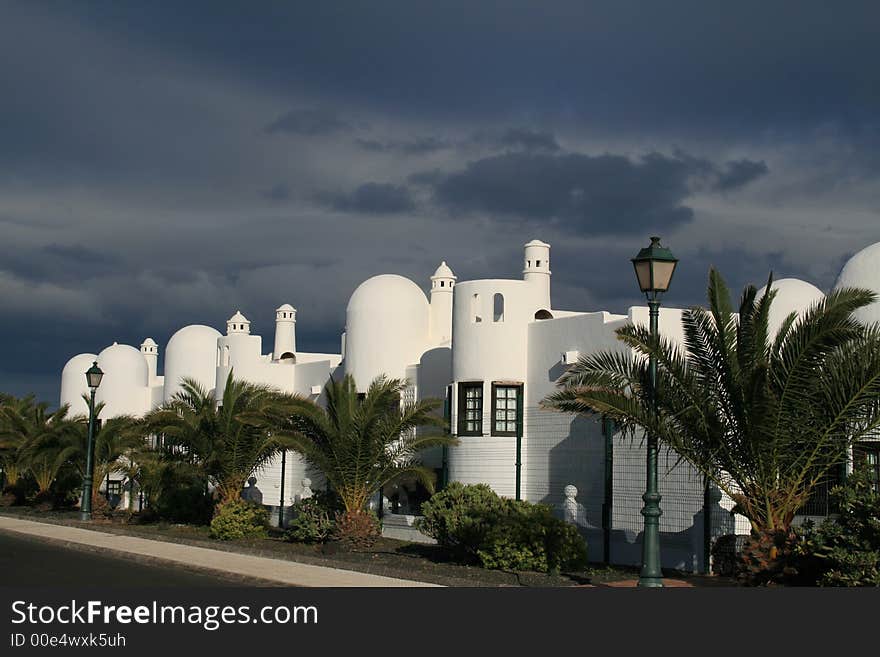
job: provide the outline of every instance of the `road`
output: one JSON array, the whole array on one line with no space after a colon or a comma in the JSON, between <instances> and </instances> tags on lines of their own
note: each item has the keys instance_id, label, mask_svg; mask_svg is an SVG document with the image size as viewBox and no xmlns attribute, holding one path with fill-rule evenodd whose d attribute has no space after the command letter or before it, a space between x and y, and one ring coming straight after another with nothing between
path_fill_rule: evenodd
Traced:
<instances>
[{"instance_id":1,"label":"road","mask_svg":"<svg viewBox=\"0 0 880 657\"><path fill-rule=\"evenodd\" d=\"M0 585L21 587L84 586L95 585L103 587L200 587L247 586L252 584L242 579L192 571L173 565L163 565L128 559L112 555L65 547L59 544L0 530Z\"/></svg>"}]
</instances>

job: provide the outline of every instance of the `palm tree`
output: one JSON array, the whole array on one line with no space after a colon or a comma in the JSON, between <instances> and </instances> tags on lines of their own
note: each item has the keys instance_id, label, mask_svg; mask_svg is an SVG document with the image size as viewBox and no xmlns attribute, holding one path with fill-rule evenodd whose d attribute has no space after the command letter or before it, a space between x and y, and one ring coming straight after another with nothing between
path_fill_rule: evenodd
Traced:
<instances>
[{"instance_id":1,"label":"palm tree","mask_svg":"<svg viewBox=\"0 0 880 657\"><path fill-rule=\"evenodd\" d=\"M755 545L766 545L767 561L775 562L790 535L791 521L817 485L823 482L845 461L849 446L880 428L880 328L859 325L852 313L876 300L868 290L844 289L833 292L801 315L789 314L774 337L767 323L775 293L768 282L768 292L759 298L754 285L745 288L737 315L733 313L729 291L717 270L709 272L708 308L691 308L683 313L684 349L665 339L654 340L644 326L628 325L617 330L617 336L629 350L609 351L584 356L559 380L558 391L544 399L544 405L561 411L602 414L614 420L625 432L648 431L692 464L734 500L739 511L751 522ZM649 392L648 356L657 359L656 415Z\"/></svg>"},{"instance_id":2,"label":"palm tree","mask_svg":"<svg viewBox=\"0 0 880 657\"><path fill-rule=\"evenodd\" d=\"M354 379L348 374L342 380L329 382L325 388L327 403L326 409L307 399L298 398L284 411L289 417L281 426L293 449L299 452L309 464L321 471L344 505L346 515L363 513L369 498L387 484L406 479L416 479L433 492L435 476L434 471L420 463L419 454L430 447L457 444L454 439L439 432L419 431L422 427L442 427L444 421L435 413L440 401L432 400L401 404L401 396L407 384L402 380L380 377L372 382L363 398L359 399Z\"/></svg>"},{"instance_id":3,"label":"palm tree","mask_svg":"<svg viewBox=\"0 0 880 657\"><path fill-rule=\"evenodd\" d=\"M94 460L92 488L93 505L97 502L101 483L110 475L116 472L125 473L134 453L142 447L144 443L139 421L133 416L121 415L96 423L94 438L93 454ZM88 442L88 417L76 416L75 421L63 440L63 457L81 476L85 477ZM104 407L103 402L95 405L95 418L99 417Z\"/></svg>"},{"instance_id":4,"label":"palm tree","mask_svg":"<svg viewBox=\"0 0 880 657\"><path fill-rule=\"evenodd\" d=\"M22 475L29 472L34 476L41 494L47 493L64 462L59 443L62 436L70 429L71 423L67 416L69 406L65 405L53 412L49 412L49 403L36 401L32 394L21 399L10 398L0 406L0 449L3 455L3 464L8 486L14 486Z\"/></svg>"},{"instance_id":5,"label":"palm tree","mask_svg":"<svg viewBox=\"0 0 880 657\"><path fill-rule=\"evenodd\" d=\"M269 387L236 380L230 371L223 392L222 405L218 405L213 393L206 391L196 380L184 379L181 390L166 404L146 415L143 424L144 431L152 435L159 436L166 453L177 455L180 459L199 466L206 477L217 489L221 504L238 499L246 481L253 473L263 467L286 446L286 442L273 432L273 423L265 418L283 418L283 410L294 398Z\"/></svg>"}]
</instances>

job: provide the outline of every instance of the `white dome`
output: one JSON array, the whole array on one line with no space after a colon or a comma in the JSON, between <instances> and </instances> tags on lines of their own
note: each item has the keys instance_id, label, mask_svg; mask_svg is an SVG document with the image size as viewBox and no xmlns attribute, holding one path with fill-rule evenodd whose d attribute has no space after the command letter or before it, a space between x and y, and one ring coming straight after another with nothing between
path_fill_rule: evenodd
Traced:
<instances>
[{"instance_id":1,"label":"white dome","mask_svg":"<svg viewBox=\"0 0 880 657\"><path fill-rule=\"evenodd\" d=\"M769 334L771 338L775 336L786 317L793 312L797 312L801 315L816 303L824 298L824 293L815 286L799 279L791 278L773 280L772 289L777 292L770 307L769 320ZM762 298L766 292L766 285L757 292L756 300Z\"/></svg>"},{"instance_id":2,"label":"white dome","mask_svg":"<svg viewBox=\"0 0 880 657\"><path fill-rule=\"evenodd\" d=\"M442 261L431 278L434 279L442 278L447 279L456 279L456 277L451 269L447 264L446 261Z\"/></svg>"},{"instance_id":3,"label":"white dome","mask_svg":"<svg viewBox=\"0 0 880 657\"><path fill-rule=\"evenodd\" d=\"M144 347L150 347L157 346L157 344L151 337L147 337L142 343L141 346Z\"/></svg>"},{"instance_id":4,"label":"white dome","mask_svg":"<svg viewBox=\"0 0 880 657\"><path fill-rule=\"evenodd\" d=\"M102 403L106 406L99 417L106 419L125 414L140 415L146 411L149 372L146 360L140 350L132 346L115 343L100 352L97 357L98 365L105 374L96 392L96 403Z\"/></svg>"},{"instance_id":5,"label":"white dome","mask_svg":"<svg viewBox=\"0 0 880 657\"><path fill-rule=\"evenodd\" d=\"M364 391L374 378L382 374L395 378L406 378L406 367L418 362L429 340L430 307L425 293L413 281L398 275L385 274L373 277L364 282L354 291L347 306L346 329L346 355L345 372L353 375L360 391Z\"/></svg>"},{"instance_id":6,"label":"white dome","mask_svg":"<svg viewBox=\"0 0 880 657\"><path fill-rule=\"evenodd\" d=\"M72 357L64 366L61 377L61 384L60 405L68 404L70 408L68 415L72 417L76 415L88 415L88 405L81 397L89 394L85 373L99 357L94 354L84 353Z\"/></svg>"},{"instance_id":7,"label":"white dome","mask_svg":"<svg viewBox=\"0 0 880 657\"><path fill-rule=\"evenodd\" d=\"M858 252L849 259L842 269L835 284L835 289L847 287L855 287L866 288L880 295L880 241ZM880 322L880 300L857 311L854 316L865 324Z\"/></svg>"},{"instance_id":8,"label":"white dome","mask_svg":"<svg viewBox=\"0 0 880 657\"><path fill-rule=\"evenodd\" d=\"M276 312L281 311L295 311L295 309L291 304L287 303L280 305L276 310Z\"/></svg>"},{"instance_id":9,"label":"white dome","mask_svg":"<svg viewBox=\"0 0 880 657\"><path fill-rule=\"evenodd\" d=\"M217 360L217 339L222 336L216 329L202 325L190 325L178 330L170 339L165 347L164 386L163 398L166 402L181 389L181 379L186 378L196 379L207 391L213 390L215 385Z\"/></svg>"}]
</instances>

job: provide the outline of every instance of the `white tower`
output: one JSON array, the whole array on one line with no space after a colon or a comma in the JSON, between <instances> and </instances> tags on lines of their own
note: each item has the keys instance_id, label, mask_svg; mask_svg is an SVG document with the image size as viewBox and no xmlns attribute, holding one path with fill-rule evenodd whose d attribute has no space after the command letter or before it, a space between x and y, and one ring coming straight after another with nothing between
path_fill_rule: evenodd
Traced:
<instances>
[{"instance_id":1,"label":"white tower","mask_svg":"<svg viewBox=\"0 0 880 657\"><path fill-rule=\"evenodd\" d=\"M550 295L550 245L539 240L532 240L524 246L524 264L523 277L526 282L533 286L535 293L535 299L539 307L549 310L551 306Z\"/></svg>"},{"instance_id":2,"label":"white tower","mask_svg":"<svg viewBox=\"0 0 880 657\"><path fill-rule=\"evenodd\" d=\"M250 322L238 309L235 314L227 320L227 335L240 334L250 334Z\"/></svg>"},{"instance_id":3,"label":"white tower","mask_svg":"<svg viewBox=\"0 0 880 657\"><path fill-rule=\"evenodd\" d=\"M444 260L437 269L431 279L430 305L431 321L430 327L432 344L442 344L450 341L452 333L452 314L453 288L457 279L453 272L447 265Z\"/></svg>"},{"instance_id":4,"label":"white tower","mask_svg":"<svg viewBox=\"0 0 880 657\"><path fill-rule=\"evenodd\" d=\"M283 360L295 363L296 343L295 336L296 310L291 304L282 304L276 311L276 323L275 338L273 354L273 359L277 361Z\"/></svg>"},{"instance_id":5,"label":"white tower","mask_svg":"<svg viewBox=\"0 0 880 657\"><path fill-rule=\"evenodd\" d=\"M155 381L157 374L158 346L156 342L152 338L147 337L140 346L140 350L147 363L149 375L149 381L151 384Z\"/></svg>"}]
</instances>

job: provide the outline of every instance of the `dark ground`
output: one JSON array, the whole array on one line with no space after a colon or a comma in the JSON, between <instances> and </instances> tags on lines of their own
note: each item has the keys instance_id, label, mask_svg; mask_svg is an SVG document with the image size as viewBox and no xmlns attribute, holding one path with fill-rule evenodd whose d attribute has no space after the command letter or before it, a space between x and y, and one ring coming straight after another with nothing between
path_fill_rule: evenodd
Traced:
<instances>
[{"instance_id":1,"label":"dark ground","mask_svg":"<svg viewBox=\"0 0 880 657\"><path fill-rule=\"evenodd\" d=\"M192 571L171 565L147 563L68 547L34 537L24 536L0 531L0 585L12 587L57 587L80 586L121 587L214 587L247 586L249 582L236 578Z\"/></svg>"}]
</instances>

